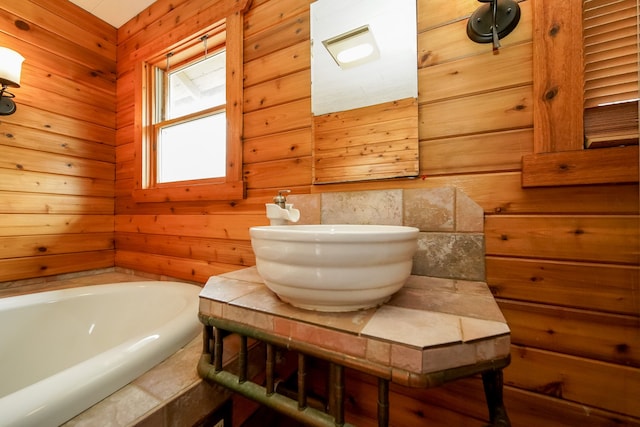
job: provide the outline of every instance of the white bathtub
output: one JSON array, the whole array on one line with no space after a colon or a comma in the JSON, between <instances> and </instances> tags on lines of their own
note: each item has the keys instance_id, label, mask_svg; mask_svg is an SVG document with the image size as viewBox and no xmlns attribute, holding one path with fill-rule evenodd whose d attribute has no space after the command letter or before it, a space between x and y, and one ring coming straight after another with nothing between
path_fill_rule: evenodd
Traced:
<instances>
[{"instance_id":1,"label":"white bathtub","mask_svg":"<svg viewBox=\"0 0 640 427\"><path fill-rule=\"evenodd\" d=\"M130 282L105 285L97 285L0 299L0 426L56 426L73 417L130 382L175 352L198 335L201 326L197 318L199 287L178 282Z\"/></svg>"}]
</instances>

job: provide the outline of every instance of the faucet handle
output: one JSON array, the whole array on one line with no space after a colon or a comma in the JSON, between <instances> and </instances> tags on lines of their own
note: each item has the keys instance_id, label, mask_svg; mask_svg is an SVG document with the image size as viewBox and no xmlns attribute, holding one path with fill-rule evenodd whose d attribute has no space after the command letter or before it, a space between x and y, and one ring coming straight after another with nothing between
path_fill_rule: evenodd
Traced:
<instances>
[{"instance_id":1,"label":"faucet handle","mask_svg":"<svg viewBox=\"0 0 640 427\"><path fill-rule=\"evenodd\" d=\"M282 193L289 193L292 191L288 189L283 189L285 190L279 190L277 196L275 196L273 200L275 204L284 209L286 208L286 196Z\"/></svg>"}]
</instances>

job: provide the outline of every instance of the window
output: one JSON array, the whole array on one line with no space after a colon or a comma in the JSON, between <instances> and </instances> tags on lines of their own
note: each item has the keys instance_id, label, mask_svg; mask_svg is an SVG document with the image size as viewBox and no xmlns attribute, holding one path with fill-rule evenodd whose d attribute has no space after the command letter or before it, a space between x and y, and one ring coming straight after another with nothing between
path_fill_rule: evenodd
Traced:
<instances>
[{"instance_id":1,"label":"window","mask_svg":"<svg viewBox=\"0 0 640 427\"><path fill-rule=\"evenodd\" d=\"M168 71L155 67L153 83L155 95L153 104L154 128L150 136L152 140L152 164L156 169L156 184L194 180L224 178L226 174L226 128L225 51L223 50L211 56L199 59L175 70Z\"/></svg>"},{"instance_id":2,"label":"window","mask_svg":"<svg viewBox=\"0 0 640 427\"><path fill-rule=\"evenodd\" d=\"M212 24L196 32L188 32L194 27L186 22L172 32L165 42L171 45L161 48L162 40L155 41L133 53L139 60L136 70L135 162L135 181L133 197L136 202L151 202L242 199L246 193L242 176L242 119L243 11L248 7L249 1L218 0L219 7L208 9ZM194 22L200 24L201 17Z\"/></svg>"}]
</instances>

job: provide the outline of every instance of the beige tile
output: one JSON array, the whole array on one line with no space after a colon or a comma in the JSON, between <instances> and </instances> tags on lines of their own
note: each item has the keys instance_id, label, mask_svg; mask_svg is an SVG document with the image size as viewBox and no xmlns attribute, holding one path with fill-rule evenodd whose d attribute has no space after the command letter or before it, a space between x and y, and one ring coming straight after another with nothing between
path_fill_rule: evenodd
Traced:
<instances>
[{"instance_id":1,"label":"beige tile","mask_svg":"<svg viewBox=\"0 0 640 427\"><path fill-rule=\"evenodd\" d=\"M219 276L212 276L215 277L224 277L230 279L252 283L262 284L263 280L258 273L257 268L254 266L225 273Z\"/></svg>"},{"instance_id":2,"label":"beige tile","mask_svg":"<svg viewBox=\"0 0 640 427\"><path fill-rule=\"evenodd\" d=\"M167 427L166 420L166 414L165 407L161 407L151 412L146 414L135 420L132 424L136 427Z\"/></svg>"},{"instance_id":3,"label":"beige tile","mask_svg":"<svg viewBox=\"0 0 640 427\"><path fill-rule=\"evenodd\" d=\"M259 289L264 285L260 283L247 282L240 280L231 279L220 276L210 277L200 293L200 297L222 302L228 302Z\"/></svg>"},{"instance_id":4,"label":"beige tile","mask_svg":"<svg viewBox=\"0 0 640 427\"><path fill-rule=\"evenodd\" d=\"M495 342L494 340L487 340L483 341L477 341L469 344L474 346L475 352L475 362L481 362L486 361L493 360L497 358Z\"/></svg>"},{"instance_id":5,"label":"beige tile","mask_svg":"<svg viewBox=\"0 0 640 427\"><path fill-rule=\"evenodd\" d=\"M377 190L373 191L322 193L322 212L321 223L326 224L368 224L391 225L402 225L402 190Z\"/></svg>"},{"instance_id":6,"label":"beige tile","mask_svg":"<svg viewBox=\"0 0 640 427\"><path fill-rule=\"evenodd\" d=\"M458 342L462 341L459 318L453 315L408 309L386 305L379 308L362 332L363 336L386 340L396 343L420 348Z\"/></svg>"},{"instance_id":7,"label":"beige tile","mask_svg":"<svg viewBox=\"0 0 640 427\"><path fill-rule=\"evenodd\" d=\"M484 230L484 209L474 201L461 190L457 188L456 193L455 231L460 232L473 232L482 233Z\"/></svg>"},{"instance_id":8,"label":"beige tile","mask_svg":"<svg viewBox=\"0 0 640 427\"><path fill-rule=\"evenodd\" d=\"M510 330L506 323L497 321L490 321L465 317L461 317L462 338L464 342L467 342L477 340L482 340L491 337L495 337L507 334L509 334Z\"/></svg>"},{"instance_id":9,"label":"beige tile","mask_svg":"<svg viewBox=\"0 0 640 427\"><path fill-rule=\"evenodd\" d=\"M468 280L485 280L484 247L484 238L483 234L431 232L427 233L420 233L418 241L418 250L414 256L412 274L419 275Z\"/></svg>"},{"instance_id":10,"label":"beige tile","mask_svg":"<svg viewBox=\"0 0 640 427\"><path fill-rule=\"evenodd\" d=\"M265 313L253 310L249 310L231 305L225 305L223 308L223 312L221 317L227 320L253 327L266 331L272 331L274 326L273 321L274 320L273 316Z\"/></svg>"},{"instance_id":11,"label":"beige tile","mask_svg":"<svg viewBox=\"0 0 640 427\"><path fill-rule=\"evenodd\" d=\"M231 393L220 386L214 385L204 382L200 382L196 384L187 392L173 400L168 404L165 410L166 414L166 425L173 427L190 427L195 425L207 415L220 406L230 397Z\"/></svg>"},{"instance_id":12,"label":"beige tile","mask_svg":"<svg viewBox=\"0 0 640 427\"><path fill-rule=\"evenodd\" d=\"M373 339L368 339L367 342L366 356L367 360L387 366L391 363L391 345L389 342L381 341Z\"/></svg>"},{"instance_id":13,"label":"beige tile","mask_svg":"<svg viewBox=\"0 0 640 427\"><path fill-rule=\"evenodd\" d=\"M443 278L428 276L423 276L411 275L407 281L403 289L406 288L429 289L439 290L444 291L455 291L456 287L456 280L454 279Z\"/></svg>"},{"instance_id":14,"label":"beige tile","mask_svg":"<svg viewBox=\"0 0 640 427\"><path fill-rule=\"evenodd\" d=\"M404 190L404 225L416 227L423 231L454 231L455 223L454 211L455 201L455 187L444 187L442 188L431 188L409 189Z\"/></svg>"},{"instance_id":15,"label":"beige tile","mask_svg":"<svg viewBox=\"0 0 640 427\"><path fill-rule=\"evenodd\" d=\"M422 373L422 350L405 346L392 344L391 347L391 367L397 368L409 371L415 373Z\"/></svg>"},{"instance_id":16,"label":"beige tile","mask_svg":"<svg viewBox=\"0 0 640 427\"><path fill-rule=\"evenodd\" d=\"M291 195L287 197L287 202L292 203L296 209L300 210L300 219L297 224L321 224L321 194L304 194L302 195Z\"/></svg>"},{"instance_id":17,"label":"beige tile","mask_svg":"<svg viewBox=\"0 0 640 427\"><path fill-rule=\"evenodd\" d=\"M342 333L332 330L312 325L308 325L300 322L293 322L291 325L291 339L301 341L308 344L320 346L326 349L336 351L353 356L364 358L366 354L367 339L352 334Z\"/></svg>"},{"instance_id":18,"label":"beige tile","mask_svg":"<svg viewBox=\"0 0 640 427\"><path fill-rule=\"evenodd\" d=\"M202 338L199 337L177 352L173 356L156 366L153 370L146 373L134 380L133 384L162 401L166 401L180 394L183 390L192 386L200 381L196 368L200 357L200 353L202 346Z\"/></svg>"},{"instance_id":19,"label":"beige tile","mask_svg":"<svg viewBox=\"0 0 640 427\"><path fill-rule=\"evenodd\" d=\"M276 294L263 285L252 292L239 297L233 300L232 305L239 307L243 307L249 310L255 310L267 313L282 315L289 317L292 312L296 311L291 305L284 302L278 298Z\"/></svg>"},{"instance_id":20,"label":"beige tile","mask_svg":"<svg viewBox=\"0 0 640 427\"><path fill-rule=\"evenodd\" d=\"M511 339L510 335L506 335L497 338L492 341L494 341L495 351L498 357L505 357L509 355L511 351Z\"/></svg>"},{"instance_id":21,"label":"beige tile","mask_svg":"<svg viewBox=\"0 0 640 427\"><path fill-rule=\"evenodd\" d=\"M288 317L312 324L346 332L357 334L363 329L375 312L377 308L347 312L339 312L333 313L299 309L292 307L292 310L288 313Z\"/></svg>"},{"instance_id":22,"label":"beige tile","mask_svg":"<svg viewBox=\"0 0 640 427\"><path fill-rule=\"evenodd\" d=\"M292 330L295 321L278 317L274 317L273 330L274 333L283 337L291 338Z\"/></svg>"},{"instance_id":23,"label":"beige tile","mask_svg":"<svg viewBox=\"0 0 640 427\"><path fill-rule=\"evenodd\" d=\"M476 355L476 347L472 344L458 344L453 345L429 348L424 350L423 355L422 372L427 373L440 371L446 369L474 364L477 360Z\"/></svg>"},{"instance_id":24,"label":"beige tile","mask_svg":"<svg viewBox=\"0 0 640 427\"><path fill-rule=\"evenodd\" d=\"M444 292L436 290L409 288L403 288L388 302L387 306L393 306L416 310L443 313L498 322L504 322L504 318L493 298L484 296L460 292Z\"/></svg>"},{"instance_id":25,"label":"beige tile","mask_svg":"<svg viewBox=\"0 0 640 427\"><path fill-rule=\"evenodd\" d=\"M212 315L212 313L211 304L214 302L210 300L205 298L199 298L199 313L202 313L208 315Z\"/></svg>"},{"instance_id":26,"label":"beige tile","mask_svg":"<svg viewBox=\"0 0 640 427\"><path fill-rule=\"evenodd\" d=\"M499 358L506 357L510 352L510 338L507 334L503 336L487 340L474 342L476 357L476 362L482 362L492 360Z\"/></svg>"},{"instance_id":27,"label":"beige tile","mask_svg":"<svg viewBox=\"0 0 640 427\"><path fill-rule=\"evenodd\" d=\"M63 425L66 427L92 427L97 426L106 427L127 425L158 406L162 402L134 385L128 385L85 411Z\"/></svg>"},{"instance_id":28,"label":"beige tile","mask_svg":"<svg viewBox=\"0 0 640 427\"><path fill-rule=\"evenodd\" d=\"M485 297L493 299L493 295L491 291L485 282L480 281L460 280L456 280L455 283L456 291L467 294L471 294Z\"/></svg>"},{"instance_id":29,"label":"beige tile","mask_svg":"<svg viewBox=\"0 0 640 427\"><path fill-rule=\"evenodd\" d=\"M202 300L209 301L208 310L206 311L202 310L202 314L213 317L222 317L222 313L223 307L227 304L223 302L213 301L202 298L199 300Z\"/></svg>"}]
</instances>

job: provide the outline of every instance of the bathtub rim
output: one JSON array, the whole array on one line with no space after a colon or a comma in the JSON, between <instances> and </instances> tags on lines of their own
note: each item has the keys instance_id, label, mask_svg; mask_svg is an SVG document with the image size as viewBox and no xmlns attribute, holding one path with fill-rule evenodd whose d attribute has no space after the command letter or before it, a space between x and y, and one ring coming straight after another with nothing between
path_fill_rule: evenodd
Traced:
<instances>
[{"instance_id":1,"label":"bathtub rim","mask_svg":"<svg viewBox=\"0 0 640 427\"><path fill-rule=\"evenodd\" d=\"M59 425L72 418L128 384L181 349L201 333L201 326L197 318L200 287L191 283L174 281L137 280L82 286L75 286L66 288L7 297L0 299L0 309L6 306L23 307L49 301L53 298L67 298L94 293L117 292L119 287L151 288L158 287L180 289L185 299L185 305L179 312L174 321L163 322L142 333L130 338L107 350L66 369L0 398L0 413L7 414L10 407L12 414L1 421L8 426L16 425L25 426ZM61 392L56 386L58 382L75 385ZM86 375L96 369L99 373L93 377L94 381L88 381ZM56 405L66 402L65 407L56 411ZM44 398L50 398L47 404L42 403ZM128 360L124 356L133 356Z\"/></svg>"}]
</instances>

